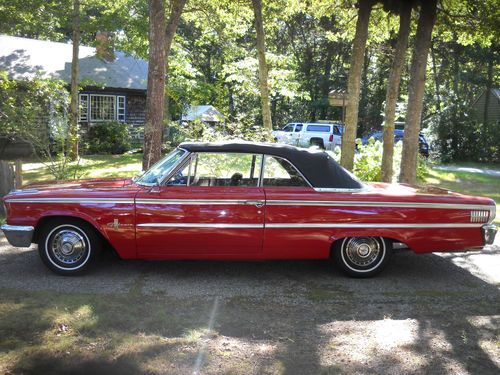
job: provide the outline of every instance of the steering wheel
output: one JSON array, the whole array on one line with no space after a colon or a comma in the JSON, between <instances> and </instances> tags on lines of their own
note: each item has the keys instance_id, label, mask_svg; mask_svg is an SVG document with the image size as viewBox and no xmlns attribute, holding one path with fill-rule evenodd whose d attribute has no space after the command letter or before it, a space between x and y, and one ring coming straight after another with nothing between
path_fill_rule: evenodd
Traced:
<instances>
[{"instance_id":1,"label":"steering wheel","mask_svg":"<svg viewBox=\"0 0 500 375\"><path fill-rule=\"evenodd\" d=\"M181 171L176 172L174 175L171 179L167 184L168 185L186 185L187 183L187 178L184 176L183 175Z\"/></svg>"}]
</instances>

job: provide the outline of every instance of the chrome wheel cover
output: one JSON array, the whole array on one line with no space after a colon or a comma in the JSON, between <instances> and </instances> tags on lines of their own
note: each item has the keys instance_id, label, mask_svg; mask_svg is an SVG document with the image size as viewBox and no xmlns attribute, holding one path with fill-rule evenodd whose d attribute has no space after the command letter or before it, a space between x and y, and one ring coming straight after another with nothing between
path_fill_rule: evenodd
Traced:
<instances>
[{"instance_id":1,"label":"chrome wheel cover","mask_svg":"<svg viewBox=\"0 0 500 375\"><path fill-rule=\"evenodd\" d=\"M84 238L77 230L68 228L63 228L52 234L48 248L56 261L57 261L64 266L71 266L81 261L87 252L87 245Z\"/></svg>"},{"instance_id":2,"label":"chrome wheel cover","mask_svg":"<svg viewBox=\"0 0 500 375\"><path fill-rule=\"evenodd\" d=\"M361 268L369 267L376 263L382 250L380 242L375 237L354 237L348 239L343 245L343 250L348 260L353 266Z\"/></svg>"}]
</instances>

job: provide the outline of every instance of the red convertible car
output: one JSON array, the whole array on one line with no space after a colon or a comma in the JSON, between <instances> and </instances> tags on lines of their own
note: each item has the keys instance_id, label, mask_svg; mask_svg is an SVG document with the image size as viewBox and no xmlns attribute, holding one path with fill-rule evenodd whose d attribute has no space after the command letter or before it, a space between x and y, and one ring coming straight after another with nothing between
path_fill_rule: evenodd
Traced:
<instances>
[{"instance_id":1,"label":"red convertible car","mask_svg":"<svg viewBox=\"0 0 500 375\"><path fill-rule=\"evenodd\" d=\"M389 260L395 244L403 244L418 253L472 249L479 249L495 240L496 228L492 223L497 209L492 199L464 195L432 187L425 188L405 185L364 184L340 166L325 152L299 149L291 146L240 142L225 143L184 143L139 177L132 179L106 179L35 185L11 192L4 199L8 222L1 227L12 246L25 247L37 242L41 259L55 273L71 275L86 269L104 244L108 244L124 259L207 259L230 260L305 259L330 259L349 275L357 277L373 276L382 270Z\"/></svg>"}]
</instances>

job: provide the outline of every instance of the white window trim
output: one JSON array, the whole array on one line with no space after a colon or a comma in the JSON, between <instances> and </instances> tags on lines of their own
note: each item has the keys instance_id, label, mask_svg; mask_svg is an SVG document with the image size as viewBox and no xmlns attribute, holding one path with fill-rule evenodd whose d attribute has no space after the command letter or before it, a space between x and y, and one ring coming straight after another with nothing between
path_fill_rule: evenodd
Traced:
<instances>
[{"instance_id":1,"label":"white window trim","mask_svg":"<svg viewBox=\"0 0 500 375\"><path fill-rule=\"evenodd\" d=\"M88 122L89 120L89 94L79 94L78 109L78 114L79 122ZM83 117L82 104L81 106L82 101L81 99L82 97L86 97L86 103L85 114Z\"/></svg>"},{"instance_id":2,"label":"white window trim","mask_svg":"<svg viewBox=\"0 0 500 375\"><path fill-rule=\"evenodd\" d=\"M126 116L126 97L123 95L117 95L116 98L116 120L120 122L125 122ZM120 104L120 100L123 99L123 106L121 109ZM123 109L123 114L121 114L120 115L119 110Z\"/></svg>"}]
</instances>

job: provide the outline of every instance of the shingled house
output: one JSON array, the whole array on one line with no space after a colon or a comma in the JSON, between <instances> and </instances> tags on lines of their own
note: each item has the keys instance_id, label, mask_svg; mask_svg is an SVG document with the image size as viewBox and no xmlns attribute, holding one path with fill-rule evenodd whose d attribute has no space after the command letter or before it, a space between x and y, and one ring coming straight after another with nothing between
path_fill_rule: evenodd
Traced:
<instances>
[{"instance_id":1,"label":"shingled house","mask_svg":"<svg viewBox=\"0 0 500 375\"><path fill-rule=\"evenodd\" d=\"M489 90L483 90L473 103L472 106L476 113L476 115L482 122L486 118L487 123L488 122L500 124L500 88L496 87ZM488 97L488 106L486 106L486 101ZM486 108L486 114L484 113Z\"/></svg>"},{"instance_id":2,"label":"shingled house","mask_svg":"<svg viewBox=\"0 0 500 375\"><path fill-rule=\"evenodd\" d=\"M123 52L113 50L105 33L97 35L97 48L92 47L80 46L79 51L79 82L83 87L79 94L80 108L79 119L82 129L86 129L92 123L111 121L118 121L126 123L131 126L132 133L139 137L137 129L142 128L145 121L145 111L148 63L144 60L134 57ZM11 79L25 79L40 76L60 79L70 84L71 74L72 48L71 44L0 35L0 70L6 71Z\"/></svg>"}]
</instances>

